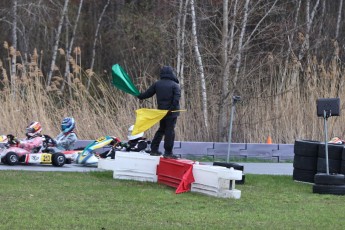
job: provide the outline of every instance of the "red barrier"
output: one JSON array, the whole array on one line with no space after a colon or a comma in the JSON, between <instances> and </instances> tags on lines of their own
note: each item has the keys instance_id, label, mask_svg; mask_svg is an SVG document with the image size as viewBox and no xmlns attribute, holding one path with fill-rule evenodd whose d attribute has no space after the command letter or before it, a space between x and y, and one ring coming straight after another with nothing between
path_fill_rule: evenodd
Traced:
<instances>
[{"instance_id":1,"label":"red barrier","mask_svg":"<svg viewBox=\"0 0 345 230\"><path fill-rule=\"evenodd\" d=\"M170 159L160 158L160 161L157 167L157 169L158 183L165 184L172 187L177 188L180 184L182 180L185 173L191 168L194 163L194 161L185 159Z\"/></svg>"}]
</instances>

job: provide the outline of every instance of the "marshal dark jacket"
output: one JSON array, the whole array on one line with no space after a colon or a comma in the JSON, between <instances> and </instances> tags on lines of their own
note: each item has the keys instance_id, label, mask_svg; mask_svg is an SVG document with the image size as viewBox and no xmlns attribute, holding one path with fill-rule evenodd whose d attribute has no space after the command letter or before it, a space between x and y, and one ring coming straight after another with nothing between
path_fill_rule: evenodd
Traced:
<instances>
[{"instance_id":1,"label":"marshal dark jacket","mask_svg":"<svg viewBox=\"0 0 345 230\"><path fill-rule=\"evenodd\" d=\"M180 109L179 100L180 102L181 92L178 79L174 73L173 68L169 66L164 66L160 72L160 80L157 81L152 85L144 92L137 96L140 100L152 97L154 95L156 95L157 104L159 109L172 111ZM179 114L179 112L175 112L171 113L168 113L167 117L177 117Z\"/></svg>"}]
</instances>

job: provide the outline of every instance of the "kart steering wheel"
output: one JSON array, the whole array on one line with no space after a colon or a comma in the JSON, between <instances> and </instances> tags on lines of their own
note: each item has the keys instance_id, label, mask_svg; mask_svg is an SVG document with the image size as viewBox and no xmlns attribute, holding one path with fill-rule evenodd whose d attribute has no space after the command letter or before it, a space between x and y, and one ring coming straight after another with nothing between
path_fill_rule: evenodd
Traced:
<instances>
[{"instance_id":1,"label":"kart steering wheel","mask_svg":"<svg viewBox=\"0 0 345 230\"><path fill-rule=\"evenodd\" d=\"M57 144L56 142L53 138L48 135L43 135L43 147L46 148L50 146L48 145L56 146Z\"/></svg>"}]
</instances>

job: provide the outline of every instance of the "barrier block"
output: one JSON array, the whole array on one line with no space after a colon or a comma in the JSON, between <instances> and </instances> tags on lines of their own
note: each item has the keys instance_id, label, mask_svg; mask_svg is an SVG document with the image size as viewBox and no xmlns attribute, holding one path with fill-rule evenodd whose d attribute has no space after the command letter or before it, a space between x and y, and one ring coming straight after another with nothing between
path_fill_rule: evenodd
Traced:
<instances>
[{"instance_id":1,"label":"barrier block","mask_svg":"<svg viewBox=\"0 0 345 230\"><path fill-rule=\"evenodd\" d=\"M215 142L212 148L207 149L207 155L209 155L215 157L215 156L220 157L227 157L229 144L227 143ZM241 152L242 154L242 150L246 149L246 144L244 143L231 143L230 146L230 154L229 152L230 157L242 157Z\"/></svg>"},{"instance_id":2,"label":"barrier block","mask_svg":"<svg viewBox=\"0 0 345 230\"><path fill-rule=\"evenodd\" d=\"M178 148L175 144L174 149L174 154L184 156L202 156L207 155L207 149L213 147L213 143L211 142L180 142L180 146Z\"/></svg>"},{"instance_id":3,"label":"barrier block","mask_svg":"<svg viewBox=\"0 0 345 230\"><path fill-rule=\"evenodd\" d=\"M166 184L167 185L171 187L177 188L181 182L183 177L183 176L186 172L194 163L194 161L185 159L166 159L162 157L159 162L157 169L158 183Z\"/></svg>"},{"instance_id":4,"label":"barrier block","mask_svg":"<svg viewBox=\"0 0 345 230\"><path fill-rule=\"evenodd\" d=\"M235 180L236 184L244 184L245 182L245 174L243 173L244 169L244 166L237 163L229 162L230 163L224 162L213 162L213 165L216 166L220 166L228 168L235 168L233 169L242 171L242 179L240 180Z\"/></svg>"},{"instance_id":5,"label":"barrier block","mask_svg":"<svg viewBox=\"0 0 345 230\"><path fill-rule=\"evenodd\" d=\"M293 160L294 158L294 145L292 144L278 144L278 148L277 150L273 149L273 154L272 156L276 158L278 162L289 160Z\"/></svg>"},{"instance_id":6,"label":"barrier block","mask_svg":"<svg viewBox=\"0 0 345 230\"><path fill-rule=\"evenodd\" d=\"M157 156L151 156L144 152L126 152L118 151L116 152L113 177L115 179L124 179L142 181L157 182L157 176L156 174L157 166L161 157Z\"/></svg>"},{"instance_id":7,"label":"barrier block","mask_svg":"<svg viewBox=\"0 0 345 230\"><path fill-rule=\"evenodd\" d=\"M101 158L98 161L97 169L98 168L100 168L101 169L114 171L115 169L115 161L114 159L106 158L105 159Z\"/></svg>"},{"instance_id":8,"label":"barrier block","mask_svg":"<svg viewBox=\"0 0 345 230\"><path fill-rule=\"evenodd\" d=\"M196 192L201 193L207 195L213 196L221 198L229 198L240 199L241 195L241 191L237 189L229 190L219 190L215 189L212 187L208 187L204 185L200 185L196 183L192 183L191 190L192 192Z\"/></svg>"},{"instance_id":9,"label":"barrier block","mask_svg":"<svg viewBox=\"0 0 345 230\"><path fill-rule=\"evenodd\" d=\"M193 167L193 174L195 181L192 185L191 190L193 192L197 192L202 193L213 196L225 198L232 198L239 199L241 195L241 191L236 189L235 188L235 180L242 180L242 171L231 168L230 169L220 166L202 165L194 164Z\"/></svg>"}]
</instances>

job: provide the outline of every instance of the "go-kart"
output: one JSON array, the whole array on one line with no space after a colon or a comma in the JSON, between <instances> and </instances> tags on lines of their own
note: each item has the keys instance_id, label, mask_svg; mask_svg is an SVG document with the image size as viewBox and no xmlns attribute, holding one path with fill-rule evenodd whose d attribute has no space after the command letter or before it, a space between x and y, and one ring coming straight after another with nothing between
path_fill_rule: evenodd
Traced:
<instances>
[{"instance_id":1,"label":"go-kart","mask_svg":"<svg viewBox=\"0 0 345 230\"><path fill-rule=\"evenodd\" d=\"M8 165L15 165L20 163L31 164L51 164L57 167L61 167L65 164L66 158L64 154L60 152L53 152L48 149L53 143L53 139L47 135L42 136L43 140L42 147L34 149L30 152L22 148L18 148L18 141L11 135L7 135L8 140L6 144L5 144L0 148L0 152L1 162Z\"/></svg>"},{"instance_id":2,"label":"go-kart","mask_svg":"<svg viewBox=\"0 0 345 230\"><path fill-rule=\"evenodd\" d=\"M120 145L120 141L118 138L110 136L103 136L92 142L88 145L86 146L82 152L77 155L76 162L77 164L81 164L85 166L97 166L99 157L100 158L105 158L110 157L114 160L116 150L120 150L121 149ZM107 150L102 153L97 153L96 150L105 147L106 149Z\"/></svg>"}]
</instances>

